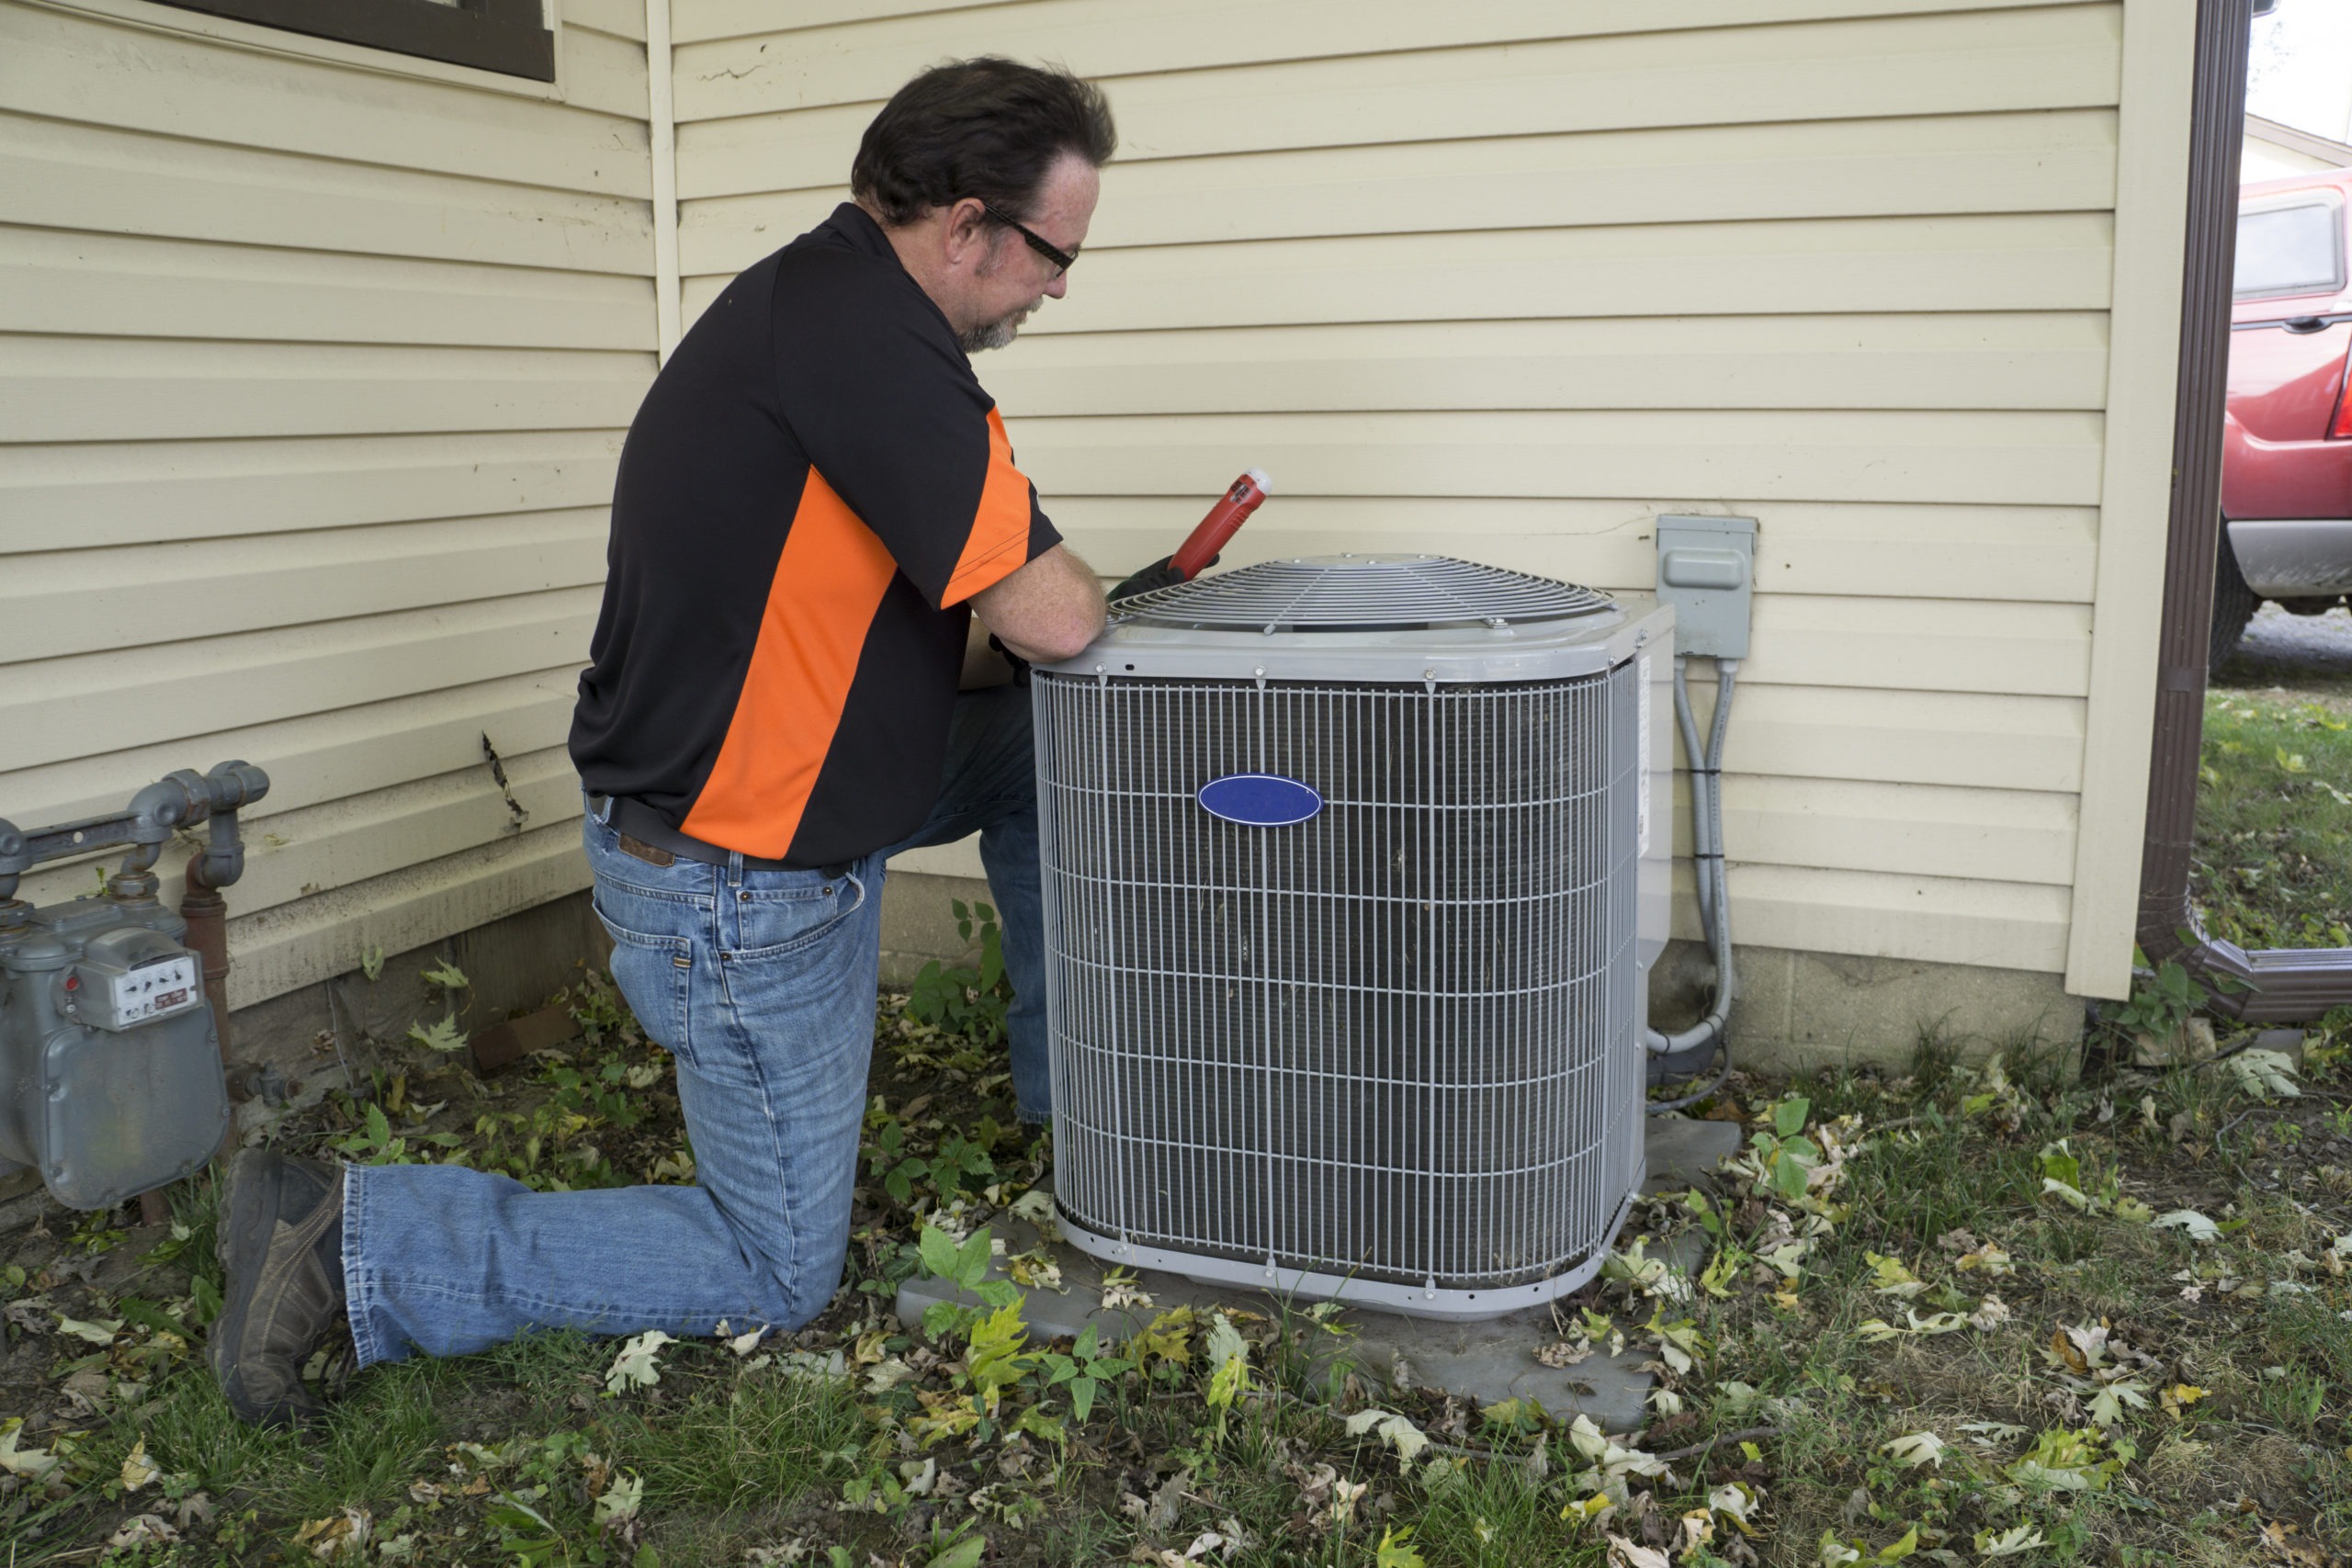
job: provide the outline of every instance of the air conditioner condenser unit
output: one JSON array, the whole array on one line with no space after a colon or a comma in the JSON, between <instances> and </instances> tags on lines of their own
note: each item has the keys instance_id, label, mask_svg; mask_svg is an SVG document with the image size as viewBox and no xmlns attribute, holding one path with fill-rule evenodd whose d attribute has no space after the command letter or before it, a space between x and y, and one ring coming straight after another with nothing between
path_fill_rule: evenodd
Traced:
<instances>
[{"instance_id":1,"label":"air conditioner condenser unit","mask_svg":"<svg viewBox=\"0 0 2352 1568\"><path fill-rule=\"evenodd\" d=\"M1645 976L1666 942L1670 847L1671 611L1564 583L1432 555L1346 555L1268 562L1127 600L1085 654L1035 671L1059 1224L1075 1246L1105 1260L1442 1318L1495 1316L1571 1292L1596 1273L1644 1179Z\"/></svg>"}]
</instances>

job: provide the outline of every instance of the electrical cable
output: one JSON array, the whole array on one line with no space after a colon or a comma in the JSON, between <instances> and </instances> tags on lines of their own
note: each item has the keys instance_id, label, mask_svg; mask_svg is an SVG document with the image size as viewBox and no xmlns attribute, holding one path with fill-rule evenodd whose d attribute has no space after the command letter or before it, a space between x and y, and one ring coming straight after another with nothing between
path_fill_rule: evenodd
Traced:
<instances>
[{"instance_id":1,"label":"electrical cable","mask_svg":"<svg viewBox=\"0 0 2352 1568\"><path fill-rule=\"evenodd\" d=\"M1674 671L1676 713L1690 766L1692 801L1695 891L1716 972L1714 998L1707 1015L1692 1027L1669 1036L1651 1030L1645 1041L1653 1057L1678 1055L1710 1047L1717 1068L1702 1088L1690 1094L1648 1105L1649 1114L1663 1114L1686 1108L1713 1095L1729 1077L1733 1056L1724 1030L1736 986L1732 953L1721 820L1721 767L1740 660L1718 659L1718 692L1705 748L1698 746L1698 728L1688 694L1686 657L1677 655Z\"/></svg>"},{"instance_id":2,"label":"electrical cable","mask_svg":"<svg viewBox=\"0 0 2352 1568\"><path fill-rule=\"evenodd\" d=\"M1677 654L1673 660L1673 696L1675 714L1690 773L1695 854L1702 856L1711 848L1707 840L1709 818L1702 778L1704 754L1690 701L1687 680L1688 655ZM1707 878L1694 875L1695 891L1703 930L1712 931L1713 889Z\"/></svg>"}]
</instances>

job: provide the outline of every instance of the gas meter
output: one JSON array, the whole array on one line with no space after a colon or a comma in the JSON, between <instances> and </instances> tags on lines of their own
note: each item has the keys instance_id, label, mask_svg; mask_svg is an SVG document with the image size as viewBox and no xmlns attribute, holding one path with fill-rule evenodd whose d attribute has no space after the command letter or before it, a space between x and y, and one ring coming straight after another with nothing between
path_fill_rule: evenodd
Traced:
<instances>
[{"instance_id":1,"label":"gas meter","mask_svg":"<svg viewBox=\"0 0 2352 1568\"><path fill-rule=\"evenodd\" d=\"M231 1115L212 996L219 979L188 940L190 921L159 903L153 863L174 832L209 820L210 838L188 863L189 908L208 921L218 943L220 899L209 891L234 881L243 867L234 812L266 794L268 780L259 769L232 761L203 776L183 770L141 792L125 813L25 833L0 820L0 1176L18 1166L32 1166L59 1201L83 1211L107 1208L199 1169L221 1144ZM102 894L36 908L13 897L19 875L35 864L125 842L134 846Z\"/></svg>"}]
</instances>

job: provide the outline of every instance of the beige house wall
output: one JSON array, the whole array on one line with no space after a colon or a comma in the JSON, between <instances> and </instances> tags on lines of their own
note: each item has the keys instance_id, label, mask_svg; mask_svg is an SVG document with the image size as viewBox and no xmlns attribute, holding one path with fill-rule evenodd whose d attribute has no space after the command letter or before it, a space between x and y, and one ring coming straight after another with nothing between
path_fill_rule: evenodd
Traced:
<instances>
[{"instance_id":1,"label":"beige house wall","mask_svg":"<svg viewBox=\"0 0 2352 1568\"><path fill-rule=\"evenodd\" d=\"M923 64L978 51L1060 60L1110 90L1124 136L1072 293L980 367L1056 519L1106 576L1163 555L1241 466L1272 468L1281 490L1227 558L1354 548L1430 548L1626 591L1652 585L1654 517L1683 510L1757 516L1762 590L1731 747L1725 812L1737 938L1761 950L2020 972L2093 996L2126 986L2170 422L2189 48L2187 1L1505 0L1443 7L1386 0L1029 0L984 7L882 0L558 0L560 79L551 88L276 34L135 0L0 0L0 799L21 826L107 809L165 769L247 755L275 777L232 908L243 1004L583 886L563 730L596 604L614 458L669 330L840 200L858 132L888 93ZM904 870L977 875L966 846L906 859ZM29 879L42 899L88 886L86 866ZM483 736L503 759L514 806L490 778Z\"/></svg>"},{"instance_id":2,"label":"beige house wall","mask_svg":"<svg viewBox=\"0 0 2352 1568\"><path fill-rule=\"evenodd\" d=\"M1653 585L1652 519L1676 510L1756 515L1761 590L1730 749L1724 808L1737 938L1760 947L2040 972L2093 996L2126 988L2157 578L2171 372L2190 7L2167 0L1992 6L1952 0L1688 0L1637 7L1572 0L1435 6L1388 0L1283 0L1245 7L1153 0L1041 0L969 11L926 5L672 0L684 315L841 200L856 137L884 96L926 62L983 51L1057 59L1108 88L1124 135L1072 292L979 367L1057 524L1106 576L1162 555L1241 466L1271 468L1280 493L1227 553L1229 563L1343 548L1428 548L1628 591ZM2119 274L2118 225L2149 221L2170 194L2176 238ZM977 875L968 846L905 858L907 869ZM2127 54L2154 73L2124 91Z\"/></svg>"},{"instance_id":3,"label":"beige house wall","mask_svg":"<svg viewBox=\"0 0 2352 1568\"><path fill-rule=\"evenodd\" d=\"M232 894L232 1000L241 1006L576 890L587 881L576 841L577 786L561 745L603 578L605 511L620 438L656 366L644 11L637 0L560 0L557 83L526 83L124 0L54 5L0 0L0 804L24 828L117 808L162 772L241 756L266 765L274 787L248 821L249 870ZM86 863L29 876L24 896L48 901L93 886ZM491 776L484 742L502 758L514 804Z\"/></svg>"}]
</instances>

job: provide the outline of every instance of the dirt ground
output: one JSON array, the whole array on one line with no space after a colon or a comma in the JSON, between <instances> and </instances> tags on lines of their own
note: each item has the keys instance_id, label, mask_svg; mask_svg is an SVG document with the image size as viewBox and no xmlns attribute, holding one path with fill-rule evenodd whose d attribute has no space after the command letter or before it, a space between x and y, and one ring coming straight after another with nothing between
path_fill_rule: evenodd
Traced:
<instances>
[{"instance_id":1,"label":"dirt ground","mask_svg":"<svg viewBox=\"0 0 2352 1568\"><path fill-rule=\"evenodd\" d=\"M1560 1306L1553 1365L1623 1343L1654 1350L1661 1382L1645 1430L1603 1437L1516 1401L1484 1409L1413 1390L1374 1404L1361 1379L1308 1377L1346 1321L1284 1306L1212 1324L1164 1313L1135 1350L1027 1343L1018 1322L978 1314L926 1328L889 1315L894 1286L1024 1209L1048 1152L1016 1134L989 998L971 990L944 1029L884 998L845 1290L801 1333L642 1348L571 1336L544 1336L482 1356L375 1370L351 1381L322 1430L255 1434L228 1418L198 1353L219 1292L209 1181L181 1184L169 1227L25 1203L0 1236L0 1539L9 1568L367 1563L880 1568L1306 1563L1321 1568L1735 1568L1893 1563L2325 1568L2352 1557L2352 1014L2273 1057L2247 1033L2204 1034L2158 989L2117 1012L2076 1062L1927 1037L1912 1069L1773 1082L1741 1075L1695 1113L1742 1122L1750 1144L1717 1190L1644 1203L1600 1279ZM599 983L572 998L584 1038L486 1080L420 1040L377 1042L357 1055L361 1092L320 1097L264 1134L284 1148L367 1161L459 1160L544 1187L693 1179L666 1062ZM2268 615L2216 690L2335 700L2352 690L2329 626ZM1659 1261L1691 1229L1709 1244L1695 1278Z\"/></svg>"}]
</instances>

